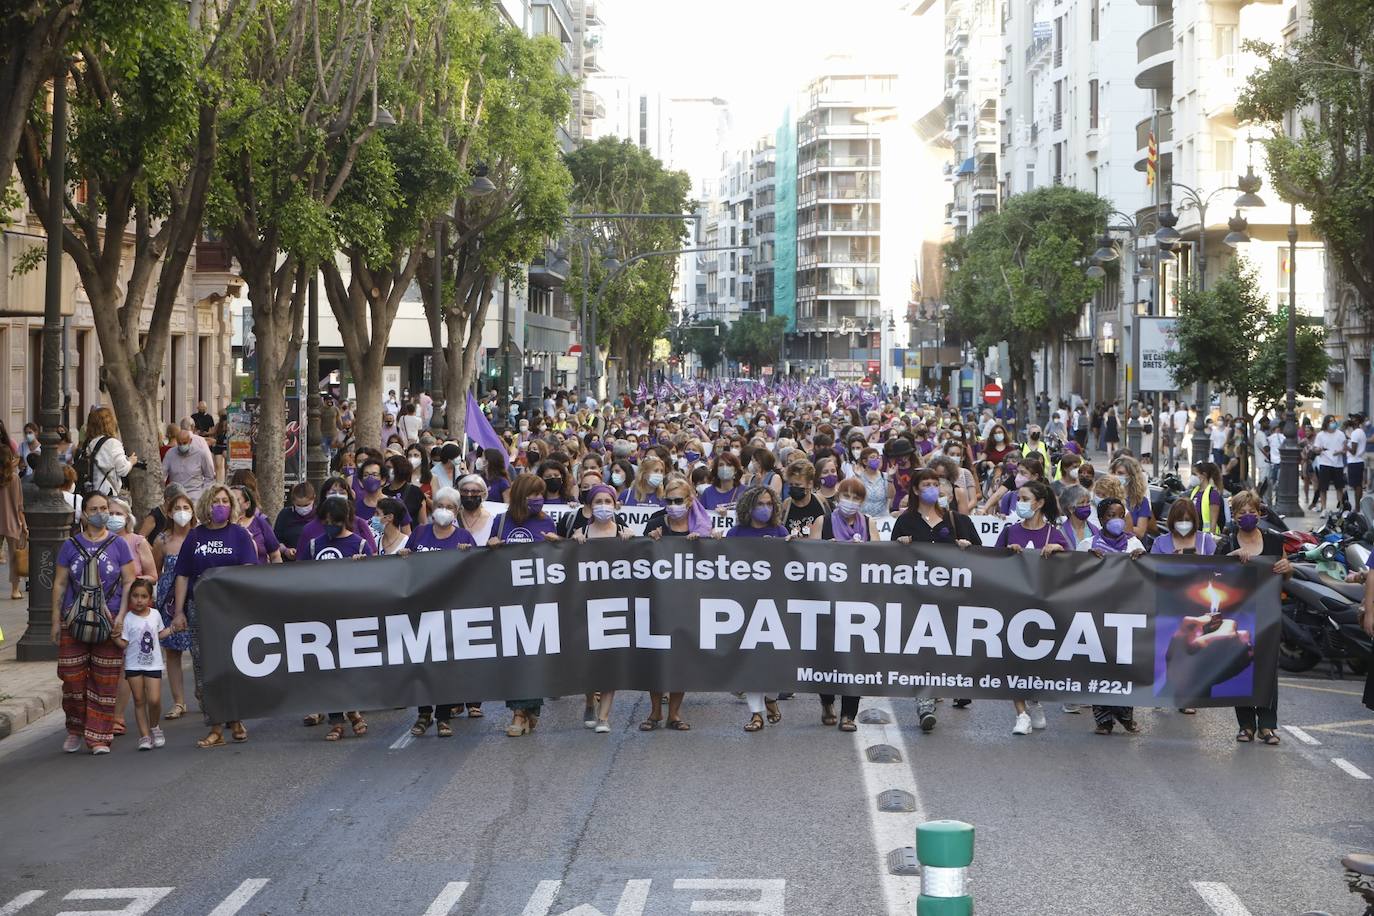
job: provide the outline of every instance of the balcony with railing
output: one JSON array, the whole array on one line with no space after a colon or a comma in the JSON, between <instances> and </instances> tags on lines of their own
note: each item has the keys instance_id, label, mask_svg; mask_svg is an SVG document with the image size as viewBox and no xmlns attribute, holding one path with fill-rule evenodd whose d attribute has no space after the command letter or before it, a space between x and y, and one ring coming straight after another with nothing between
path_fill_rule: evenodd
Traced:
<instances>
[{"instance_id":1,"label":"balcony with railing","mask_svg":"<svg viewBox=\"0 0 1374 916\"><path fill-rule=\"evenodd\" d=\"M1149 134L1155 122L1153 116L1139 121L1135 127L1137 149L1135 167L1138 171L1145 171L1148 152ZM1161 159L1171 154L1173 137L1172 112L1161 112L1158 118L1158 133L1157 140Z\"/></svg>"},{"instance_id":2,"label":"balcony with railing","mask_svg":"<svg viewBox=\"0 0 1374 916\"><path fill-rule=\"evenodd\" d=\"M1033 70L1042 67L1048 63L1051 57L1052 38L1048 34L1033 40L1026 50L1025 55L1025 65L1027 70Z\"/></svg>"},{"instance_id":3,"label":"balcony with railing","mask_svg":"<svg viewBox=\"0 0 1374 916\"><path fill-rule=\"evenodd\" d=\"M1139 88L1154 89L1163 88L1172 84L1175 49L1173 23L1172 19L1157 24L1141 34L1137 41L1137 60L1138 66L1135 82Z\"/></svg>"}]
</instances>

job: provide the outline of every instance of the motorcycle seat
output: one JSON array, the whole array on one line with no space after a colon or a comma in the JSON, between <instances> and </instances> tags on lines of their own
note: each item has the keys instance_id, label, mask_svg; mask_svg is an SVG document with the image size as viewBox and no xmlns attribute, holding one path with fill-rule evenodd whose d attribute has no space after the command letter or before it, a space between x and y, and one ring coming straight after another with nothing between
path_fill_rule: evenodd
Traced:
<instances>
[{"instance_id":1,"label":"motorcycle seat","mask_svg":"<svg viewBox=\"0 0 1374 916\"><path fill-rule=\"evenodd\" d=\"M1344 856L1341 861L1343 866L1348 870L1366 876L1374 876L1374 855L1356 853Z\"/></svg>"},{"instance_id":2,"label":"motorcycle seat","mask_svg":"<svg viewBox=\"0 0 1374 916\"><path fill-rule=\"evenodd\" d=\"M1329 587L1348 598L1353 602L1362 602L1364 595L1364 586L1360 584L1339 583L1331 582Z\"/></svg>"}]
</instances>

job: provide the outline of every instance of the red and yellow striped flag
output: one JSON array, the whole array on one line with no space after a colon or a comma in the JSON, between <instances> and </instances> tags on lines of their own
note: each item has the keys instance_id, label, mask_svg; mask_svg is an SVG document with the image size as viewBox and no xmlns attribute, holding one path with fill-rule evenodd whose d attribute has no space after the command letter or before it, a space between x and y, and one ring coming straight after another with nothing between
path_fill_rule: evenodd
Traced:
<instances>
[{"instance_id":1,"label":"red and yellow striped flag","mask_svg":"<svg viewBox=\"0 0 1374 916\"><path fill-rule=\"evenodd\" d=\"M1158 146L1155 134L1152 130L1148 136L1147 157L1147 166L1146 170L1147 180L1147 187L1153 187L1157 179L1158 155Z\"/></svg>"}]
</instances>

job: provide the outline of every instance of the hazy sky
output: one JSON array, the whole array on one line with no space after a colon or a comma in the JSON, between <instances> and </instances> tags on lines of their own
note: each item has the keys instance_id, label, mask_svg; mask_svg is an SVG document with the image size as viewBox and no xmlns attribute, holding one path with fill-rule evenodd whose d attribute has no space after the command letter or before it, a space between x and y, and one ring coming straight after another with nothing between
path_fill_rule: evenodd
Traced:
<instances>
[{"instance_id":1,"label":"hazy sky","mask_svg":"<svg viewBox=\"0 0 1374 916\"><path fill-rule=\"evenodd\" d=\"M777 124L781 112L829 54L854 54L890 62L900 50L893 45L910 19L900 11L904 0L598 0L605 26L602 59L607 74L629 77L639 85L652 86L668 97L719 97L728 100L737 131L745 137Z\"/></svg>"}]
</instances>

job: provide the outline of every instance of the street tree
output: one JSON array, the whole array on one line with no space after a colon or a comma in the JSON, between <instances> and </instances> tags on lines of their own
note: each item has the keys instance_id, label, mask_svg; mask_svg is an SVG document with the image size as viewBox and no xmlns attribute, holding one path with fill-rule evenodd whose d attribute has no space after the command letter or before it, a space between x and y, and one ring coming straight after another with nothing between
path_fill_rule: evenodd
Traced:
<instances>
[{"instance_id":1,"label":"street tree","mask_svg":"<svg viewBox=\"0 0 1374 916\"><path fill-rule=\"evenodd\" d=\"M687 239L685 219L694 207L689 199L690 179L686 172L668 170L656 157L631 142L606 136L567 154L567 164L574 180L572 198L575 209L584 212L633 213L683 213L684 221L611 219L601 226L600 245L592 246L592 263L583 266L580 249L574 251L573 273L567 286L577 302L585 282L594 296L605 276L601 263L604 246L622 263L641 253L682 249ZM597 316L598 346L604 344L608 355L624 367L626 385L646 377L654 340L662 336L671 322L671 308L677 261L675 257L654 257L638 261L623 269L606 291Z\"/></svg>"},{"instance_id":2,"label":"street tree","mask_svg":"<svg viewBox=\"0 0 1374 916\"><path fill-rule=\"evenodd\" d=\"M701 369L708 373L714 372L723 360L725 343L729 329L725 323L716 319L695 322L690 326L674 331L672 335L672 346L674 354L681 356L692 354L697 355Z\"/></svg>"},{"instance_id":3,"label":"street tree","mask_svg":"<svg viewBox=\"0 0 1374 916\"><path fill-rule=\"evenodd\" d=\"M454 59L465 63L465 74L443 84L432 99L433 110L451 118L450 148L462 175L483 174L495 187L485 197L460 193L442 224L439 289L432 281L432 262L426 256L418 275L435 355L435 373L442 378L450 436L463 437L465 396L476 374L486 316L496 288L508 283L517 288L527 281L519 265L528 264L560 233L571 181L560 157L556 128L568 117L570 83L556 68L561 47L548 36L532 38L509 26L486 4L474 4L464 27L451 33Z\"/></svg>"},{"instance_id":4,"label":"street tree","mask_svg":"<svg viewBox=\"0 0 1374 916\"><path fill-rule=\"evenodd\" d=\"M285 400L281 395L297 374L308 280L322 262L334 259L338 238L334 207L360 154L380 127L377 116L383 102L376 92L385 44L378 31L402 26L395 3L367 0L338 4L309 0L258 0L235 43L235 65L224 87L229 101L221 118L221 142L207 215L209 224L220 231L238 262L247 285L257 352L256 384L261 397L255 462L266 512L275 513L283 500ZM380 399L381 391L360 391L359 401Z\"/></svg>"},{"instance_id":5,"label":"street tree","mask_svg":"<svg viewBox=\"0 0 1374 916\"><path fill-rule=\"evenodd\" d=\"M1252 390L1251 367L1260 345L1269 304L1259 288L1256 270L1239 259L1232 259L1222 277L1205 291L1195 284L1187 284L1179 291L1175 329L1177 349L1168 354L1168 364L1181 391L1202 381L1238 399L1243 414Z\"/></svg>"},{"instance_id":6,"label":"street tree","mask_svg":"<svg viewBox=\"0 0 1374 916\"><path fill-rule=\"evenodd\" d=\"M1260 55L1264 65L1251 74L1235 108L1238 120L1272 124L1273 132L1264 142L1270 175L1282 199L1304 205L1345 280L1358 292L1360 308L1366 317L1374 316L1374 6L1363 0L1314 0L1305 6L1310 17L1309 27L1286 45L1250 41L1245 48Z\"/></svg>"},{"instance_id":7,"label":"street tree","mask_svg":"<svg viewBox=\"0 0 1374 916\"><path fill-rule=\"evenodd\" d=\"M29 109L17 166L27 197L46 221L50 193L62 193L67 219L62 225L44 225L47 232L61 235L64 252L73 260L91 309L102 356L101 380L110 397L127 447L153 466L133 471L129 483L137 510L143 511L160 501L161 471L156 465L160 430L162 369L169 340L171 319L194 242L200 231L215 155L225 34L238 26L239 3L226 5L223 16L193 27L184 3L173 0L152 0L116 7L88 3L70 38L70 47L81 52L70 76L71 108L68 185L62 190L48 186L46 163L52 120L39 105Z\"/></svg>"},{"instance_id":8,"label":"street tree","mask_svg":"<svg viewBox=\"0 0 1374 916\"><path fill-rule=\"evenodd\" d=\"M1278 411L1285 407L1287 387L1287 307L1263 316L1260 341L1249 364L1250 390L1257 409ZM1325 347L1325 328L1320 324L1300 323L1296 329L1296 396L1300 398L1315 398L1322 396L1330 359Z\"/></svg>"},{"instance_id":9,"label":"street tree","mask_svg":"<svg viewBox=\"0 0 1374 916\"><path fill-rule=\"evenodd\" d=\"M1010 197L1002 210L982 219L969 234L948 244L945 250L945 288L950 307L950 335L973 342L981 350L1006 341L1012 365L1010 375L1018 390L1024 410L1025 394L1034 390L1031 355L1038 348L1057 345L1076 323L1081 309L1099 288L1101 282L1085 275L1084 266L1105 223L1110 204L1097 195L1064 186L1050 186Z\"/></svg>"},{"instance_id":10,"label":"street tree","mask_svg":"<svg viewBox=\"0 0 1374 916\"><path fill-rule=\"evenodd\" d=\"M737 362L750 365L755 375L759 374L760 367L766 364L776 364L787 323L786 316L768 316L762 319L756 314L744 314L730 326L725 342L725 354Z\"/></svg>"}]
</instances>

